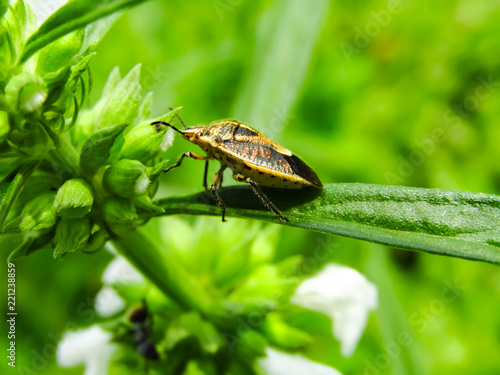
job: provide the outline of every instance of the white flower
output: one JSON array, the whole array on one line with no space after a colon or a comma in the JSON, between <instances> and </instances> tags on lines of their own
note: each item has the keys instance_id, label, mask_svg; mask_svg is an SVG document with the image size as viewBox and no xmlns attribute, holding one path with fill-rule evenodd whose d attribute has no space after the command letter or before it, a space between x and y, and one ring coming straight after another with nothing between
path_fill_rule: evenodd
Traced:
<instances>
[{"instance_id":1,"label":"white flower","mask_svg":"<svg viewBox=\"0 0 500 375\"><path fill-rule=\"evenodd\" d=\"M160 145L160 149L163 151L166 151L173 143L174 137L174 133L173 129L169 128L165 133L165 134Z\"/></svg>"},{"instance_id":2,"label":"white flower","mask_svg":"<svg viewBox=\"0 0 500 375\"><path fill-rule=\"evenodd\" d=\"M366 325L369 311L377 307L377 288L357 271L345 266L334 264L330 264L311 278L305 280L296 290L291 298L291 302L302 307L328 315L333 321L333 334L341 343L341 353L346 357L352 355Z\"/></svg>"},{"instance_id":3,"label":"white flower","mask_svg":"<svg viewBox=\"0 0 500 375\"><path fill-rule=\"evenodd\" d=\"M98 314L102 317L109 317L121 311L125 308L125 302L115 290L121 286L129 284L141 284L145 283L145 279L126 259L119 255L117 255L110 263L105 270L102 277L102 281L104 285L96 297L95 304L95 308Z\"/></svg>"},{"instance_id":4,"label":"white flower","mask_svg":"<svg viewBox=\"0 0 500 375\"><path fill-rule=\"evenodd\" d=\"M87 329L66 333L59 344L57 350L57 362L61 367L68 368L84 365L85 369L84 375L98 375L107 374L110 362L113 354L116 349L116 345L111 343L112 334L103 330L98 326L92 326Z\"/></svg>"},{"instance_id":5,"label":"white flower","mask_svg":"<svg viewBox=\"0 0 500 375\"><path fill-rule=\"evenodd\" d=\"M99 292L96 297L95 304L95 309L99 316L104 317L109 317L125 309L125 302L120 296L112 287L108 286L104 286Z\"/></svg>"},{"instance_id":6,"label":"white flower","mask_svg":"<svg viewBox=\"0 0 500 375\"><path fill-rule=\"evenodd\" d=\"M338 371L326 365L311 361L303 356L296 354L290 354L272 349L273 348L266 348L266 357L259 359L258 364L266 374L271 375L342 375Z\"/></svg>"},{"instance_id":7,"label":"white flower","mask_svg":"<svg viewBox=\"0 0 500 375\"><path fill-rule=\"evenodd\" d=\"M30 94L28 98L22 103L23 107L22 109L23 109L28 112L31 112L37 109L43 104L47 97L47 93L43 88L41 89L36 91Z\"/></svg>"},{"instance_id":8,"label":"white flower","mask_svg":"<svg viewBox=\"0 0 500 375\"><path fill-rule=\"evenodd\" d=\"M124 258L118 255L110 263L105 270L102 277L102 282L107 285L120 284L140 283L144 283L145 281L144 277Z\"/></svg>"}]
</instances>

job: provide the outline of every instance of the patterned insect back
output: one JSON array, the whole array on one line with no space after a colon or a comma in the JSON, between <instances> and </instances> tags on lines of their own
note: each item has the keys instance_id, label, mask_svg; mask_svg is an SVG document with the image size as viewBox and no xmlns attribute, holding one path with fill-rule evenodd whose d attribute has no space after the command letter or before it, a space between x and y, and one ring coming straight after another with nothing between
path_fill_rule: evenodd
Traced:
<instances>
[{"instance_id":1,"label":"patterned insect back","mask_svg":"<svg viewBox=\"0 0 500 375\"><path fill-rule=\"evenodd\" d=\"M179 166L185 157L206 161L204 181L204 186L207 187L206 178L209 160L215 159L220 161L221 167L215 176L210 191L222 210L222 220L225 221L225 206L217 191L222 182L222 175L225 169L232 169L234 180L250 184L255 194L259 197L266 207L272 211L284 221L289 221L275 205L271 202L258 185L277 188L298 189L311 186L321 190L323 186L317 174L303 161L287 149L278 145L254 129L235 120L219 120L207 126L196 126L179 130L170 124L166 123L152 123L156 125L160 124L169 126L181 134L183 138L199 146L206 152L206 156L190 152L184 153L176 164L168 168L165 172Z\"/></svg>"}]
</instances>

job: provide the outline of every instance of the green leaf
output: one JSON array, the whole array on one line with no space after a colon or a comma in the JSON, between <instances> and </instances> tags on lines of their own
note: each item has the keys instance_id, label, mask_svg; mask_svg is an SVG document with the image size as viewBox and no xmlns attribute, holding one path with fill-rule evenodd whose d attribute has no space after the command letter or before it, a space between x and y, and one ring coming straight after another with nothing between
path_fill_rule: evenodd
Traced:
<instances>
[{"instance_id":1,"label":"green leaf","mask_svg":"<svg viewBox=\"0 0 500 375\"><path fill-rule=\"evenodd\" d=\"M308 189L300 190L266 189L265 192L269 198L290 220L286 225L370 241L409 250L418 250L431 253L500 264L500 196L472 192L362 184L329 184L322 190ZM250 189L245 186L235 186L221 189L220 194L228 208L227 216L253 218L283 224L274 214L266 210ZM159 206L165 208L165 215L178 213L220 215L220 209L209 195L205 192L184 197L165 198L155 202Z\"/></svg>"},{"instance_id":2,"label":"green leaf","mask_svg":"<svg viewBox=\"0 0 500 375\"><path fill-rule=\"evenodd\" d=\"M24 185L37 166L38 162L34 163L29 163L12 172L0 182L0 228L2 228L6 217L15 200L21 191Z\"/></svg>"},{"instance_id":3,"label":"green leaf","mask_svg":"<svg viewBox=\"0 0 500 375\"><path fill-rule=\"evenodd\" d=\"M78 0L73 0L60 8L46 20L34 34L30 36L24 48L20 61L21 64L43 47L63 36L73 31L83 27L97 20L112 14L120 10L137 5L146 0L108 0L100 1Z\"/></svg>"},{"instance_id":4,"label":"green leaf","mask_svg":"<svg viewBox=\"0 0 500 375\"><path fill-rule=\"evenodd\" d=\"M139 111L141 86L140 85L140 64L138 64L117 84L107 100L102 113L98 128L104 128L119 123L132 123Z\"/></svg>"},{"instance_id":5,"label":"green leaf","mask_svg":"<svg viewBox=\"0 0 500 375\"><path fill-rule=\"evenodd\" d=\"M116 139L123 131L127 126L127 124L122 124L104 128L91 135L84 144L80 156L80 165L83 170L92 172L107 164L111 149Z\"/></svg>"}]
</instances>

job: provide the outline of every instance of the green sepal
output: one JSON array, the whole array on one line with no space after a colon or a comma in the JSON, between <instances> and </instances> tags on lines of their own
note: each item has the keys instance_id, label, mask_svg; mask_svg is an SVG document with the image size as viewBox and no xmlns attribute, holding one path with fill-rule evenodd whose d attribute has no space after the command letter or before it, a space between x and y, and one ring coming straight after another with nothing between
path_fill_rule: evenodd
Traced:
<instances>
[{"instance_id":1,"label":"green sepal","mask_svg":"<svg viewBox=\"0 0 500 375\"><path fill-rule=\"evenodd\" d=\"M147 121L151 114L153 105L153 92L149 91L142 100L140 105L139 110L136 121L138 123L142 123Z\"/></svg>"},{"instance_id":2,"label":"green sepal","mask_svg":"<svg viewBox=\"0 0 500 375\"><path fill-rule=\"evenodd\" d=\"M6 101L12 111L17 111L32 112L41 107L48 95L47 86L40 76L27 72L23 72L11 78L5 88L5 93Z\"/></svg>"},{"instance_id":3,"label":"green sepal","mask_svg":"<svg viewBox=\"0 0 500 375\"><path fill-rule=\"evenodd\" d=\"M87 245L82 248L81 251L87 253L93 253L103 249L110 237L107 231L103 229L99 229L94 233L92 233L88 241Z\"/></svg>"},{"instance_id":4,"label":"green sepal","mask_svg":"<svg viewBox=\"0 0 500 375\"><path fill-rule=\"evenodd\" d=\"M124 198L128 198L143 194L145 193L150 182L147 173L149 169L140 162L136 160L122 159L112 164L105 172L103 178L103 185L107 191Z\"/></svg>"},{"instance_id":5,"label":"green sepal","mask_svg":"<svg viewBox=\"0 0 500 375\"><path fill-rule=\"evenodd\" d=\"M43 194L29 201L24 207L20 216L6 224L4 228L5 232L20 230L24 232L33 231L37 231L46 232L52 228L56 223L57 217L54 206L55 193L49 193Z\"/></svg>"},{"instance_id":6,"label":"green sepal","mask_svg":"<svg viewBox=\"0 0 500 375\"><path fill-rule=\"evenodd\" d=\"M141 86L140 85L140 64L134 67L116 86L110 95L107 99L101 114L98 127L100 129L119 123L132 123L139 111Z\"/></svg>"},{"instance_id":7,"label":"green sepal","mask_svg":"<svg viewBox=\"0 0 500 375\"><path fill-rule=\"evenodd\" d=\"M298 349L311 343L313 338L307 333L301 330L286 324L280 314L274 312L268 313L262 327L263 332L271 344L287 349Z\"/></svg>"},{"instance_id":8,"label":"green sepal","mask_svg":"<svg viewBox=\"0 0 500 375\"><path fill-rule=\"evenodd\" d=\"M153 203L151 199L148 195L141 195L133 198L133 201L136 207L141 209L153 215L158 215L164 213L165 211L164 209L154 204Z\"/></svg>"},{"instance_id":9,"label":"green sepal","mask_svg":"<svg viewBox=\"0 0 500 375\"><path fill-rule=\"evenodd\" d=\"M58 215L65 219L76 218L81 218L90 212L93 204L93 194L91 186L83 179L71 179L67 181L59 188L54 202L54 206Z\"/></svg>"},{"instance_id":10,"label":"green sepal","mask_svg":"<svg viewBox=\"0 0 500 375\"><path fill-rule=\"evenodd\" d=\"M87 245L91 232L90 220L83 218L76 218L74 219L63 219L58 222L53 242L54 244L54 250L53 255L55 259L60 258L68 253L73 253L80 249L82 249Z\"/></svg>"},{"instance_id":11,"label":"green sepal","mask_svg":"<svg viewBox=\"0 0 500 375\"><path fill-rule=\"evenodd\" d=\"M106 165L109 157L111 149L116 139L124 130L129 124L121 124L119 125L111 126L100 130L90 136L84 144L80 156L80 165L82 169L89 172L93 172L99 168Z\"/></svg>"},{"instance_id":12,"label":"green sepal","mask_svg":"<svg viewBox=\"0 0 500 375\"><path fill-rule=\"evenodd\" d=\"M29 163L15 170L5 177L0 183L0 228L2 228L9 211L24 185L37 166L38 162Z\"/></svg>"},{"instance_id":13,"label":"green sepal","mask_svg":"<svg viewBox=\"0 0 500 375\"><path fill-rule=\"evenodd\" d=\"M64 36L55 43L49 44L39 51L35 72L42 76L47 73L54 72L67 65L71 58L80 51L83 41L85 33L85 29L80 29Z\"/></svg>"},{"instance_id":14,"label":"green sepal","mask_svg":"<svg viewBox=\"0 0 500 375\"><path fill-rule=\"evenodd\" d=\"M124 233L135 228L138 223L138 217L135 206L131 200L114 196L108 198L103 202L102 209L102 217L111 230L117 234Z\"/></svg>"},{"instance_id":15,"label":"green sepal","mask_svg":"<svg viewBox=\"0 0 500 375\"><path fill-rule=\"evenodd\" d=\"M167 159L168 160L163 160L154 166L149 168L148 173L149 178L151 182L155 181L162 175L163 175L165 170L170 166L171 162Z\"/></svg>"},{"instance_id":16,"label":"green sepal","mask_svg":"<svg viewBox=\"0 0 500 375\"><path fill-rule=\"evenodd\" d=\"M53 237L53 231L48 233L44 234L34 231L30 232L26 232L24 235L23 242L14 250L10 254L6 262L9 263L32 253L35 251L43 249L49 245Z\"/></svg>"}]
</instances>

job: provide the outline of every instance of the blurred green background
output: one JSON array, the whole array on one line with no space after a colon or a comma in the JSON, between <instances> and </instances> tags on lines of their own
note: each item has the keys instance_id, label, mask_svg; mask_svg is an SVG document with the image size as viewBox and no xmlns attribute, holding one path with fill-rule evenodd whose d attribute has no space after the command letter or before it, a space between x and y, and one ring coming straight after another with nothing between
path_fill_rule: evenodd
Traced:
<instances>
[{"instance_id":1,"label":"blurred green background","mask_svg":"<svg viewBox=\"0 0 500 375\"><path fill-rule=\"evenodd\" d=\"M246 122L297 154L313 166L324 183L355 182L438 188L500 194L500 126L500 41L500 2L467 0L446 2L378 1L231 0L212 1L154 0L124 13L104 39L91 65L94 79L92 104L99 98L107 76L115 65L124 74L141 62L144 92L155 91L154 116L167 112L168 107L183 106L181 116L188 126L230 117ZM386 248L375 244L276 226L279 236L278 253L281 258L291 254L311 254L319 245L331 249L331 260L356 268L379 287L379 304L353 357L343 359L336 348L314 346L310 356L329 363L345 374L433 374L464 373L499 374L500 364L500 268L493 265ZM76 254L54 262L51 252L39 252L17 262L18 345L18 373L73 374L83 371L56 368L54 342L66 328L94 323L93 299L100 288L101 273L112 256L104 252L93 255ZM190 161L164 177L160 195L186 194L200 191L204 164ZM174 160L183 152L197 148L177 137L165 157ZM151 233L168 231L169 218L148 223ZM208 218L207 225L220 226L220 218ZM217 251L216 240L207 242L207 250ZM225 184L233 182L227 174Z\"/></svg>"}]
</instances>

